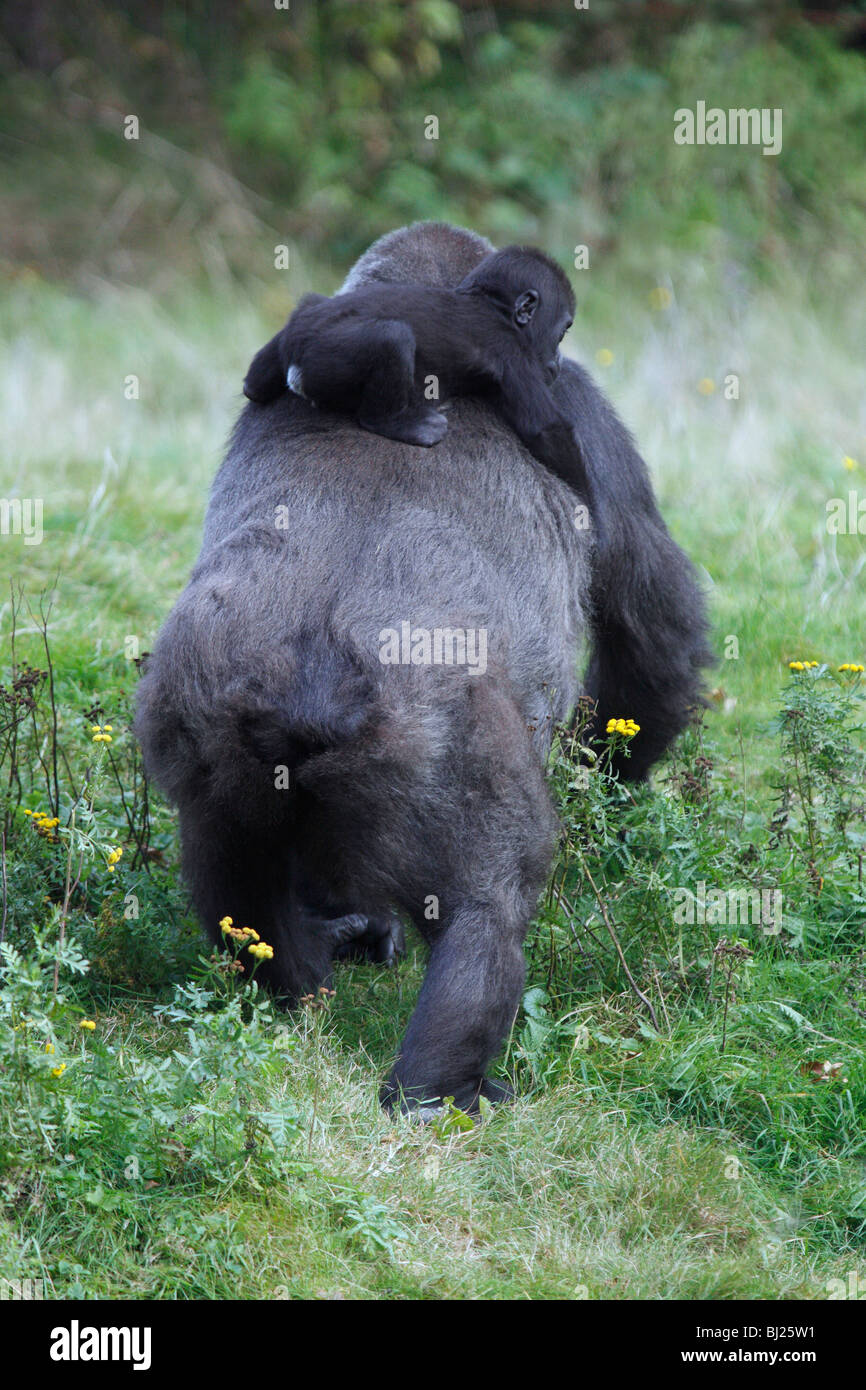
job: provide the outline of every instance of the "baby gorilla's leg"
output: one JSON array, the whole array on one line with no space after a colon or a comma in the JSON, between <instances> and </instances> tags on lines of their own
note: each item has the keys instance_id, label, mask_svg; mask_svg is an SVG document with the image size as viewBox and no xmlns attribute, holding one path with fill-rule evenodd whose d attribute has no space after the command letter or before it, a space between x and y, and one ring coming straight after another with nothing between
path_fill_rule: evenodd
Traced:
<instances>
[{"instance_id":1,"label":"baby gorilla's leg","mask_svg":"<svg viewBox=\"0 0 866 1390\"><path fill-rule=\"evenodd\" d=\"M447 418L430 406L413 400L415 369L415 339L410 325L398 320L382 320L365 326L359 348L366 363L365 377L357 421L364 429L395 440L429 448L439 442L447 431Z\"/></svg>"}]
</instances>

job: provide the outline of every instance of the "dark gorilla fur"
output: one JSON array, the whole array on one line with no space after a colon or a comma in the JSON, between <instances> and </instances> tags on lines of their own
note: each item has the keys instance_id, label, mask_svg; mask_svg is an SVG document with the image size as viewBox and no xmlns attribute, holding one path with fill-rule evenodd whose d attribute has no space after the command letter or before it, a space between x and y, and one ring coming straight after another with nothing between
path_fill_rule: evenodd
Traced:
<instances>
[{"instance_id":1,"label":"dark gorilla fur","mask_svg":"<svg viewBox=\"0 0 866 1390\"><path fill-rule=\"evenodd\" d=\"M255 928L275 951L260 973L289 1002L327 982L333 958L348 951L386 960L400 944L399 915L409 916L431 947L426 978L381 1099L411 1108L450 1094L468 1110L508 1092L484 1076L516 1013L524 976L522 942L552 858L557 825L542 771L554 721L567 719L581 691L576 664L585 633L592 645L585 688L598 704L598 729L612 716L629 715L642 726L621 774L640 779L686 723L708 661L703 600L689 562L670 537L656 507L646 468L624 427L582 367L566 359L552 392L577 427L600 511L599 542L574 524L575 494L537 463L490 408L471 398L453 402L449 432L437 450L420 454L286 393L267 407L247 403L213 486L199 561L159 637L141 684L136 728L150 773L179 809L183 865L200 918L215 942L223 915ZM383 237L358 262L345 287L384 281L455 285L491 248L480 237L445 224L418 224ZM487 629L488 670L473 675L466 666L380 664L380 631L412 627ZM289 767L289 791L274 787L278 766Z\"/></svg>"}]
</instances>

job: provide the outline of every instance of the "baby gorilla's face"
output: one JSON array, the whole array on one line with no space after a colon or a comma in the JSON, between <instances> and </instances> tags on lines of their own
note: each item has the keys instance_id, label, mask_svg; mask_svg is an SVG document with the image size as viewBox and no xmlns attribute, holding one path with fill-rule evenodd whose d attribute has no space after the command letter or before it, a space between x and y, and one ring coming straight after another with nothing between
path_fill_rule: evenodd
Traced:
<instances>
[{"instance_id":1,"label":"baby gorilla's face","mask_svg":"<svg viewBox=\"0 0 866 1390\"><path fill-rule=\"evenodd\" d=\"M559 347L565 335L574 322L571 313L567 308L563 309L560 296L556 295L546 306L544 292L542 291L540 306L532 326L533 330L534 350L539 360L544 366L544 374L548 385L552 385L558 377L561 366Z\"/></svg>"},{"instance_id":2,"label":"baby gorilla's face","mask_svg":"<svg viewBox=\"0 0 866 1390\"><path fill-rule=\"evenodd\" d=\"M532 266L534 291L537 296L537 306L524 331L528 333L533 354L541 365L548 385L552 384L559 374L561 361L558 347L572 324L575 305L572 291L561 271L540 255Z\"/></svg>"},{"instance_id":3,"label":"baby gorilla's face","mask_svg":"<svg viewBox=\"0 0 866 1390\"><path fill-rule=\"evenodd\" d=\"M555 381L559 371L559 344L573 321L575 302L572 288L562 269L541 251L531 247L510 246L489 255L467 275L458 287L461 292L482 292L502 311L507 313L523 342L541 368L548 385Z\"/></svg>"}]
</instances>

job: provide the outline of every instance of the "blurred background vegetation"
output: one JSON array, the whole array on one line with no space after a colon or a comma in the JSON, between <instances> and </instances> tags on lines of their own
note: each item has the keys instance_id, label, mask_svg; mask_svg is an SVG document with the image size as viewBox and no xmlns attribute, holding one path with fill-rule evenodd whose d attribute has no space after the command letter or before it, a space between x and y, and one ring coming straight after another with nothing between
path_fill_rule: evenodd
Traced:
<instances>
[{"instance_id":1,"label":"blurred background vegetation","mask_svg":"<svg viewBox=\"0 0 866 1390\"><path fill-rule=\"evenodd\" d=\"M201 272L217 283L232 277L273 285L273 245L285 241L306 261L334 263L334 278L379 233L411 219L435 217L466 223L502 242L522 238L542 243L570 265L576 241L633 275L651 257L660 272L688 252L722 269L729 262L774 273L793 260L800 276L848 274L866 235L866 2L793 4L790 0L596 0L584 11L563 0L493 5L480 0L293 0L280 10L272 0L191 0L187 3L14 0L4 6L0 44L4 172L0 227L6 263L84 282L94 275L164 293ZM687 149L673 145L673 110L700 100L713 104L784 107L784 145L778 158L744 158L737 148ZM124 118L133 113L140 120L139 140L124 139ZM439 117L439 140L424 138L428 115Z\"/></svg>"}]
</instances>

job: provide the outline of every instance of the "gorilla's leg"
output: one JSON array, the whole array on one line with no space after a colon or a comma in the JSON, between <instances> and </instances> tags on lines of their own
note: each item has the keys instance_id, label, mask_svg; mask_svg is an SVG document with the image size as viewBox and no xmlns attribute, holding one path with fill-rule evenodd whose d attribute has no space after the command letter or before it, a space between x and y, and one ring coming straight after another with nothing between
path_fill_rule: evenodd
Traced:
<instances>
[{"instance_id":1,"label":"gorilla's leg","mask_svg":"<svg viewBox=\"0 0 866 1390\"><path fill-rule=\"evenodd\" d=\"M480 1095L496 1102L511 1094L508 1085L485 1078L485 1069L497 1051L517 1012L525 970L522 944L528 922L499 903L465 903L455 910L433 943L427 973L395 1065L380 1095L387 1109L398 1105L406 1111L434 1108L449 1094L459 1108L477 1113Z\"/></svg>"},{"instance_id":2,"label":"gorilla's leg","mask_svg":"<svg viewBox=\"0 0 866 1390\"><path fill-rule=\"evenodd\" d=\"M416 339L410 326L401 320L364 320L329 326L307 344L292 365L295 375L293 388L323 408L344 412L357 403L357 421L365 430L399 441L429 447L440 441L447 431L447 417L417 398L415 387Z\"/></svg>"},{"instance_id":3,"label":"gorilla's leg","mask_svg":"<svg viewBox=\"0 0 866 1390\"><path fill-rule=\"evenodd\" d=\"M410 1111L436 1105L449 1094L460 1108L477 1112L481 1095L495 1101L510 1095L510 1087L487 1079L484 1072L502 1043L518 1010L525 972L522 944L552 857L556 821L542 772L531 746L524 720L508 695L493 683L471 688L469 719L453 736L464 752L460 762L448 759L449 779L441 786L441 797L455 812L447 847L432 871L439 876L430 886L441 907L441 922L431 923L415 904L414 921L432 945L426 977L391 1074L381 1092L382 1104ZM427 867L418 872L419 861L408 868L412 882L422 883Z\"/></svg>"},{"instance_id":4,"label":"gorilla's leg","mask_svg":"<svg viewBox=\"0 0 866 1390\"><path fill-rule=\"evenodd\" d=\"M250 831L227 814L222 819L212 805L204 814L196 806L181 807L180 823L183 869L197 911L212 941L221 945L224 939L219 922L230 916L235 927L252 927L264 942L273 947L274 958L260 962L255 975L286 1005L329 982L334 939L328 923L307 914L294 897L287 829ZM244 946L239 957L249 974L255 962Z\"/></svg>"}]
</instances>

